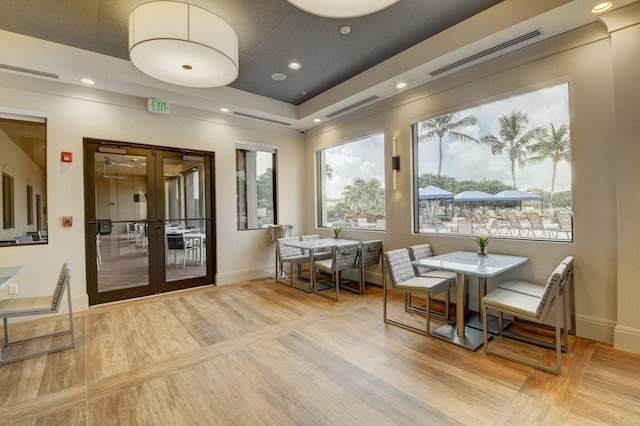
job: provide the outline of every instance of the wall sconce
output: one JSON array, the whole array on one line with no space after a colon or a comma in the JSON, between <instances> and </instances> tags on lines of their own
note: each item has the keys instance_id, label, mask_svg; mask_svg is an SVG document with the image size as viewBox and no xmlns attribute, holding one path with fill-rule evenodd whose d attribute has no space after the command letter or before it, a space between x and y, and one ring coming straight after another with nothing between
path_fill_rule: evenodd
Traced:
<instances>
[{"instance_id":1,"label":"wall sconce","mask_svg":"<svg viewBox=\"0 0 640 426\"><path fill-rule=\"evenodd\" d=\"M393 178L393 189L396 190L397 188L397 174L400 169L400 158L396 153L396 136L393 136L392 155L392 159L391 157L392 162Z\"/></svg>"}]
</instances>

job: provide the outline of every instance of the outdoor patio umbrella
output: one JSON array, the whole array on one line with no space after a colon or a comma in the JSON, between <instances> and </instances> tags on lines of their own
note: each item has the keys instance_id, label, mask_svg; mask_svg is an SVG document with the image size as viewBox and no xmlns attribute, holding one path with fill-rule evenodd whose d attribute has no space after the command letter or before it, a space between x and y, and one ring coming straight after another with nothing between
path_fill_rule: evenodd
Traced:
<instances>
[{"instance_id":1,"label":"outdoor patio umbrella","mask_svg":"<svg viewBox=\"0 0 640 426\"><path fill-rule=\"evenodd\" d=\"M435 216L439 207L440 200L444 200L453 201L454 197L453 193L432 185L425 188L419 188L419 200L426 200L427 214L430 218Z\"/></svg>"},{"instance_id":2,"label":"outdoor patio umbrella","mask_svg":"<svg viewBox=\"0 0 640 426\"><path fill-rule=\"evenodd\" d=\"M485 201L491 201L495 200L494 195L481 191L464 191L455 195L453 199L457 202L482 202L483 213L485 209Z\"/></svg>"},{"instance_id":3,"label":"outdoor patio umbrella","mask_svg":"<svg viewBox=\"0 0 640 426\"><path fill-rule=\"evenodd\" d=\"M496 201L520 201L520 210L521 208L521 202L524 200L539 200L541 203L541 209L543 212L543 196L525 191L517 190L506 190L498 193L494 195Z\"/></svg>"}]
</instances>

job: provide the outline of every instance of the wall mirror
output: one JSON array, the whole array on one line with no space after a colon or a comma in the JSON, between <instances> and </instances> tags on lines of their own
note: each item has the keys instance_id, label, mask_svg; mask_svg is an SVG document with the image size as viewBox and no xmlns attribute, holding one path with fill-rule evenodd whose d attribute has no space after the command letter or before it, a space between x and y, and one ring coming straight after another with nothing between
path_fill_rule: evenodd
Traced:
<instances>
[{"instance_id":1,"label":"wall mirror","mask_svg":"<svg viewBox=\"0 0 640 426\"><path fill-rule=\"evenodd\" d=\"M2 176L2 184L0 188L1 212L0 247L13 247L26 244L44 244L48 243L46 179L46 118L7 114L0 110L0 172Z\"/></svg>"}]
</instances>

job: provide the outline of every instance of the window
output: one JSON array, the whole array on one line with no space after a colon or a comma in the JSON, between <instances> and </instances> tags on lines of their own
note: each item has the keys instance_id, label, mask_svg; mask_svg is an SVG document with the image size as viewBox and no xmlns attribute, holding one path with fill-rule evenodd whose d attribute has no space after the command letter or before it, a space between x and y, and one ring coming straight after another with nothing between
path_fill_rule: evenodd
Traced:
<instances>
[{"instance_id":1,"label":"window","mask_svg":"<svg viewBox=\"0 0 640 426\"><path fill-rule=\"evenodd\" d=\"M572 240L571 146L569 126L568 84L561 84L484 104L413 124L414 174L414 227L416 232L473 235L483 234L495 237L566 241Z\"/></svg>"},{"instance_id":2,"label":"window","mask_svg":"<svg viewBox=\"0 0 640 426\"><path fill-rule=\"evenodd\" d=\"M14 217L14 210L13 177L3 173L2 178L2 199L3 221L3 229L12 228L15 226Z\"/></svg>"},{"instance_id":3,"label":"window","mask_svg":"<svg viewBox=\"0 0 640 426\"><path fill-rule=\"evenodd\" d=\"M318 224L322 227L358 228L363 229L382 230L386 228L385 213L384 135L380 133L352 141L316 152L316 163L318 203Z\"/></svg>"},{"instance_id":4,"label":"window","mask_svg":"<svg viewBox=\"0 0 640 426\"><path fill-rule=\"evenodd\" d=\"M236 155L237 177L237 213L239 230L263 228L268 225L277 224L276 207L276 180L275 171L276 151L272 148L250 144L237 144Z\"/></svg>"}]
</instances>

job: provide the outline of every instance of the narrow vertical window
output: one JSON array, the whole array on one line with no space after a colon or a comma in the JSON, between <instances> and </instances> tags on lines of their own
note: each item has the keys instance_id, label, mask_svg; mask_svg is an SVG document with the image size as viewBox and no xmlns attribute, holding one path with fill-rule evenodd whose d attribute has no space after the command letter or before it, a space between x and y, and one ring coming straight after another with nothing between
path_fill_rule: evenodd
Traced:
<instances>
[{"instance_id":1,"label":"narrow vertical window","mask_svg":"<svg viewBox=\"0 0 640 426\"><path fill-rule=\"evenodd\" d=\"M238 144L236 149L237 191L237 225L239 230L258 229L277 223L276 200L276 176L275 172L276 156L276 150L258 145Z\"/></svg>"}]
</instances>

